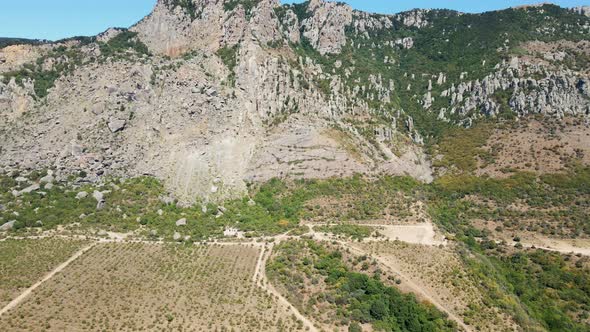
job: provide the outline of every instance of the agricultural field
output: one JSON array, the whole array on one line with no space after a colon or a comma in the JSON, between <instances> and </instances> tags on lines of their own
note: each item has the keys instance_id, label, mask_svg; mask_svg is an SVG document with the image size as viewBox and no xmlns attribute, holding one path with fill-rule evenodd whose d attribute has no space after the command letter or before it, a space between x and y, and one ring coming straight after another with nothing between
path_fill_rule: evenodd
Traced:
<instances>
[{"instance_id":1,"label":"agricultural field","mask_svg":"<svg viewBox=\"0 0 590 332\"><path fill-rule=\"evenodd\" d=\"M2 308L19 295L22 291L31 286L42 278L46 274L73 255L74 253L86 244L82 241L75 241L60 239L49 239L21 240L6 239L0 242L0 308Z\"/></svg>"},{"instance_id":2,"label":"agricultural field","mask_svg":"<svg viewBox=\"0 0 590 332\"><path fill-rule=\"evenodd\" d=\"M181 245L163 245L136 243L104 243L97 245L53 278L42 285L23 303L0 319L0 330L5 331L292 331L302 329L302 324L295 320L287 308L278 304L274 297L255 285L253 278L260 251L255 245L219 245L203 246Z\"/></svg>"}]
</instances>

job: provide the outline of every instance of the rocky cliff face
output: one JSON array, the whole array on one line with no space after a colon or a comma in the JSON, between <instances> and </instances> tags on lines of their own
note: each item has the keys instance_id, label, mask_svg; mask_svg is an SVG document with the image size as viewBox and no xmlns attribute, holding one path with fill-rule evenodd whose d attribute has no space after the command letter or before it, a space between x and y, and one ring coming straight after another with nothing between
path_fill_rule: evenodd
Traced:
<instances>
[{"instance_id":1,"label":"rocky cliff face","mask_svg":"<svg viewBox=\"0 0 590 332\"><path fill-rule=\"evenodd\" d=\"M230 4L240 2L221 0L195 1L192 6L187 7L185 2L165 0L158 1L152 13L130 29L137 32L140 38L154 53L171 56L177 56L196 49L214 51L223 46L231 46L242 43L255 41L262 45L274 42L280 38L279 23L274 15L273 9L280 6L280 0L266 0L254 1L255 5L251 7L240 4L234 6Z\"/></svg>"},{"instance_id":2,"label":"rocky cliff face","mask_svg":"<svg viewBox=\"0 0 590 332\"><path fill-rule=\"evenodd\" d=\"M446 11L415 11L394 15L378 15L355 11L345 4L313 0L302 4L281 6L278 0L241 1L235 0L159 0L153 12L129 30L110 30L95 38L65 41L43 46L12 46L0 50L0 167L5 170L20 168L54 168L57 176L86 173L85 180L98 181L105 176L153 175L165 180L168 187L181 201L217 200L245 193L247 181L263 181L275 177L315 178L366 173L406 174L424 181L432 180L430 164L421 146L434 136L428 128L443 125L467 125L481 116L494 116L510 110L520 116L533 113L563 116L588 116L588 91L587 42L577 35L590 29L586 16L573 12L554 21L572 31L540 31L547 41L537 45L518 43L520 54L507 56L513 48L505 35L498 47L486 39L481 45L494 45L494 56L473 62L457 56L466 66L452 65L428 38L436 34L438 42L453 44L450 28L454 25L476 30L479 18ZM523 13L535 17L557 9L548 7ZM475 33L471 45L476 44L481 33ZM523 15L518 10L505 15ZM482 46L470 46L479 52ZM472 52L468 56L484 57Z\"/></svg>"},{"instance_id":3,"label":"rocky cliff face","mask_svg":"<svg viewBox=\"0 0 590 332\"><path fill-rule=\"evenodd\" d=\"M590 17L590 6L581 6L573 8L573 11L581 15L583 15L589 17Z\"/></svg>"},{"instance_id":4,"label":"rocky cliff face","mask_svg":"<svg viewBox=\"0 0 590 332\"><path fill-rule=\"evenodd\" d=\"M496 116L501 113L505 106L520 115L539 113L560 118L567 116L587 116L590 111L590 104L588 98L588 77L586 68L580 72L563 65L567 58L571 56L569 52L580 52L585 57L590 56L590 44L585 41L578 43L552 43L534 42L523 46L526 55L512 57L510 60L497 65L495 71L481 80L462 82L442 92L441 97L446 98L451 97L450 108L444 108L439 110L440 117L444 119L447 112L453 113L467 114L474 111L481 111L488 115Z\"/></svg>"}]
</instances>

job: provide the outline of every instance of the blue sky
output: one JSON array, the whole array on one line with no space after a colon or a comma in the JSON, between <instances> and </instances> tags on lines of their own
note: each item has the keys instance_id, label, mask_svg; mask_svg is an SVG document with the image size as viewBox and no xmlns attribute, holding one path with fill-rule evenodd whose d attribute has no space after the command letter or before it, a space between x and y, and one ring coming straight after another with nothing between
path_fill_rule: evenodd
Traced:
<instances>
[{"instance_id":1,"label":"blue sky","mask_svg":"<svg viewBox=\"0 0 590 332\"><path fill-rule=\"evenodd\" d=\"M0 0L0 37L14 37L48 39L53 40L80 35L94 35L105 30L109 27L128 27L149 13L157 0ZM479 12L510 7L529 3L535 3L541 1L511 0L417 0L343 0L355 8L372 12L387 13L394 13L414 8L448 8L468 12ZM571 7L581 5L590 5L590 0L559 0L554 2L565 7Z\"/></svg>"}]
</instances>

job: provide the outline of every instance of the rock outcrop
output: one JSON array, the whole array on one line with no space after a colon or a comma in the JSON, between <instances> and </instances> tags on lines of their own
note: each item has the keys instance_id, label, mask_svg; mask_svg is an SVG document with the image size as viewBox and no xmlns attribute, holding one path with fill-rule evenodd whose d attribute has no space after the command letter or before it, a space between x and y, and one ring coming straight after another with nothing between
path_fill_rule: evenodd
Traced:
<instances>
[{"instance_id":1,"label":"rock outcrop","mask_svg":"<svg viewBox=\"0 0 590 332\"><path fill-rule=\"evenodd\" d=\"M351 7L342 3L328 2L320 0L311 0L307 6L307 10L309 17L301 22L303 29L303 36L308 39L312 46L322 54L333 53L339 53L341 49L347 42L346 37L345 30L352 22L352 14L353 12Z\"/></svg>"},{"instance_id":2,"label":"rock outcrop","mask_svg":"<svg viewBox=\"0 0 590 332\"><path fill-rule=\"evenodd\" d=\"M590 6L580 6L572 9L575 12L581 15L583 15L589 17L590 17Z\"/></svg>"}]
</instances>

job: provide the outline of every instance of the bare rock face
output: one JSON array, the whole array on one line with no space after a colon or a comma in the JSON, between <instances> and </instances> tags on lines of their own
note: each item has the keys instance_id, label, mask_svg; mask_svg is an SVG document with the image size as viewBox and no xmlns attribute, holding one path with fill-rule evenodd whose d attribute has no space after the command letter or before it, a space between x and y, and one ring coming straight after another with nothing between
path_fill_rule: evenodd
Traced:
<instances>
[{"instance_id":1,"label":"bare rock face","mask_svg":"<svg viewBox=\"0 0 590 332\"><path fill-rule=\"evenodd\" d=\"M589 17L590 17L590 6L580 6L572 9L575 12L581 15L583 15Z\"/></svg>"},{"instance_id":2,"label":"bare rock face","mask_svg":"<svg viewBox=\"0 0 590 332\"><path fill-rule=\"evenodd\" d=\"M0 231L8 231L15 227L14 226L16 222L17 221L14 220L7 222L1 225L0 227Z\"/></svg>"},{"instance_id":3,"label":"bare rock face","mask_svg":"<svg viewBox=\"0 0 590 332\"><path fill-rule=\"evenodd\" d=\"M582 116L587 115L590 108L590 101L588 97L588 80L584 74L546 63L547 54L552 54L547 45L534 44L534 50L540 50L542 46L548 50L541 54L541 58L517 57L498 65L496 71L480 80L462 82L442 92L441 97L451 96L451 112L457 112L463 114L476 110L491 116L499 114L501 106L496 102L494 95L499 92L510 91L511 95L508 101L510 108L520 116L537 113L554 116L560 118L567 115L574 116ZM571 46L577 49L583 48L584 42ZM447 109L441 109L440 113L446 113ZM430 105L425 98L425 107Z\"/></svg>"},{"instance_id":4,"label":"bare rock face","mask_svg":"<svg viewBox=\"0 0 590 332\"><path fill-rule=\"evenodd\" d=\"M412 37L407 37L405 38L404 38L396 40L396 44L401 46L406 49L410 49L413 48L414 44L414 41Z\"/></svg>"},{"instance_id":5,"label":"bare rock face","mask_svg":"<svg viewBox=\"0 0 590 332\"><path fill-rule=\"evenodd\" d=\"M41 54L47 47L45 46L19 45L13 45L0 49L0 71L4 72L14 70L18 68L24 64L34 61L39 58Z\"/></svg>"},{"instance_id":6,"label":"bare rock face","mask_svg":"<svg viewBox=\"0 0 590 332\"><path fill-rule=\"evenodd\" d=\"M153 52L170 56L178 56L195 49L204 49L214 51L225 45L232 46L248 39L253 39L265 44L278 40L281 36L278 22L273 13L274 8L281 5L279 0L260 0L251 8L239 3L232 9L226 5L230 2L226 0L193 0L193 7L185 8L169 0L158 0L153 12L132 28L148 46Z\"/></svg>"},{"instance_id":7,"label":"bare rock face","mask_svg":"<svg viewBox=\"0 0 590 332\"><path fill-rule=\"evenodd\" d=\"M153 12L132 28L154 53L177 56L195 48L206 49L214 51L223 45L232 46L249 39L257 41L262 45L282 42L283 36L292 42L299 42L302 36L308 38L313 46L322 54L339 52L346 43L345 28L352 23L352 8L345 4L318 0L310 1L307 7L308 18L300 23L293 10L287 10L280 23L274 10L281 5L279 0L260 0L251 7L239 3L235 6L227 7L228 0L193 0L194 6L189 9L179 6L168 0L159 0Z\"/></svg>"},{"instance_id":8,"label":"bare rock face","mask_svg":"<svg viewBox=\"0 0 590 332\"><path fill-rule=\"evenodd\" d=\"M300 23L298 18L296 14L291 10L285 10L285 16L281 18L280 22L283 27L283 37L287 40L292 43L299 43L301 39L300 28Z\"/></svg>"},{"instance_id":9,"label":"bare rock face","mask_svg":"<svg viewBox=\"0 0 590 332\"><path fill-rule=\"evenodd\" d=\"M15 80L12 78L8 84L4 84L0 83L0 108L2 111L1 117L5 121L11 121L21 116L34 106L35 102L33 97L34 91L33 82L27 80L22 83L22 85L17 84Z\"/></svg>"},{"instance_id":10,"label":"bare rock face","mask_svg":"<svg viewBox=\"0 0 590 332\"><path fill-rule=\"evenodd\" d=\"M118 35L126 29L116 28L109 28L104 32L96 36L98 42L107 42Z\"/></svg>"},{"instance_id":11,"label":"bare rock face","mask_svg":"<svg viewBox=\"0 0 590 332\"><path fill-rule=\"evenodd\" d=\"M352 23L352 14L353 12L351 7L342 3L328 2L320 0L313 0L309 2L307 10L310 15L310 17L300 23L304 28L303 36L309 39L312 46L322 54L333 53L339 53L341 49L346 43L345 28Z\"/></svg>"},{"instance_id":12,"label":"bare rock face","mask_svg":"<svg viewBox=\"0 0 590 332\"><path fill-rule=\"evenodd\" d=\"M191 47L197 48L216 49L219 45L220 38L222 35L223 1L200 1L197 6L198 13L192 14L199 16L194 21L192 16L180 6L174 6L172 1L163 0L159 0L151 14L146 17L132 28L154 53L172 56L177 56L182 54L191 49Z\"/></svg>"},{"instance_id":13,"label":"bare rock face","mask_svg":"<svg viewBox=\"0 0 590 332\"><path fill-rule=\"evenodd\" d=\"M398 15L398 18L402 20L403 24L409 27L423 28L429 25L429 23L425 15L430 11L426 10L417 9L407 12Z\"/></svg>"}]
</instances>

